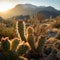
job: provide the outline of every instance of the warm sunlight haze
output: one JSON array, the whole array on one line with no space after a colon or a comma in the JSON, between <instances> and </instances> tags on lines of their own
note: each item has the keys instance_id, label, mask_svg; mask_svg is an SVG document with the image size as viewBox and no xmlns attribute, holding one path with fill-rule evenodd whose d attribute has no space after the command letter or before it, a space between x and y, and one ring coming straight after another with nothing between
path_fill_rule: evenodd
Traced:
<instances>
[{"instance_id":1,"label":"warm sunlight haze","mask_svg":"<svg viewBox=\"0 0 60 60\"><path fill-rule=\"evenodd\" d=\"M60 60L60 0L0 0L0 60Z\"/></svg>"},{"instance_id":2,"label":"warm sunlight haze","mask_svg":"<svg viewBox=\"0 0 60 60\"><path fill-rule=\"evenodd\" d=\"M12 8L12 6L11 8L12 4L8 2L0 2L0 12L5 12Z\"/></svg>"}]
</instances>

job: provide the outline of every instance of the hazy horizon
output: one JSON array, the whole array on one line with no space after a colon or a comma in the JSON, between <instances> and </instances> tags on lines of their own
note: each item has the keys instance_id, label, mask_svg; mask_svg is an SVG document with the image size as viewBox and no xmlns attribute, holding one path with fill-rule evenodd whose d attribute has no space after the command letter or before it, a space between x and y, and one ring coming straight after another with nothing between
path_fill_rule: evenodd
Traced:
<instances>
[{"instance_id":1,"label":"hazy horizon","mask_svg":"<svg viewBox=\"0 0 60 60\"><path fill-rule=\"evenodd\" d=\"M2 9L3 8L6 7L4 8L8 8L4 10L7 10L8 9L8 10L12 8L18 4L32 4L38 6L51 6L58 10L60 10L60 6L59 8L60 2L59 4L60 0L56 1L58 0L41 0L43 1L39 0L35 1L36 0L21 0L23 1L19 0L0 0L0 6L1 10L0 8L1 11ZM1 8L1 6L3 7ZM7 6L5 6L5 5L6 5Z\"/></svg>"}]
</instances>

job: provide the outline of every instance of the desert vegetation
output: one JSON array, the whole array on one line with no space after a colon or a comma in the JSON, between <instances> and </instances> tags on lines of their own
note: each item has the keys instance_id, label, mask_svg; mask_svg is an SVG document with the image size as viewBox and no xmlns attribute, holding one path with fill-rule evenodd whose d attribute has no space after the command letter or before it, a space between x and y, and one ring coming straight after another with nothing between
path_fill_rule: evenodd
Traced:
<instances>
[{"instance_id":1,"label":"desert vegetation","mask_svg":"<svg viewBox=\"0 0 60 60\"><path fill-rule=\"evenodd\" d=\"M60 22L59 24L60 20L60 16L58 16L55 18L50 18L46 19L45 16L40 14L41 15L39 15L29 16L31 17L27 20L4 20L0 19L2 20L0 23L0 60L60 60L60 28L59 30L60 26ZM42 20L41 17L41 16L43 16ZM40 16L40 19L39 17Z\"/></svg>"}]
</instances>

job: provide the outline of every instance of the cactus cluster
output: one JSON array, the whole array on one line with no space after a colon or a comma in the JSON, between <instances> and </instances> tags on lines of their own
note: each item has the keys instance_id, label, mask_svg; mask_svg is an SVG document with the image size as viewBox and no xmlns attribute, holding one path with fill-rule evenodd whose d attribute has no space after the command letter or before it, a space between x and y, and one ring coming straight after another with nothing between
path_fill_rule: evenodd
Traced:
<instances>
[{"instance_id":1,"label":"cactus cluster","mask_svg":"<svg viewBox=\"0 0 60 60\"><path fill-rule=\"evenodd\" d=\"M24 26L25 27L23 23L23 21L19 21L18 24L18 29L20 36L22 40L23 41L28 42L29 46L30 44L31 51L33 51L38 54L40 55L44 53L42 53L43 51L44 45L46 40L44 36L40 36L40 38L38 37L40 39L37 39L37 48L36 46L36 42L34 34L34 30L32 26L27 27L24 33ZM27 34L28 35L26 40L26 38L24 34L25 33L28 32ZM33 54L34 56L34 53Z\"/></svg>"},{"instance_id":2,"label":"cactus cluster","mask_svg":"<svg viewBox=\"0 0 60 60\"><path fill-rule=\"evenodd\" d=\"M23 21L18 21L18 26L16 23L17 26L15 27L19 27L16 29L18 29L17 33L18 33L20 37L19 38L15 38L11 40L10 41L8 37L4 38L1 39L0 44L0 56L3 56L1 57L0 58L1 60L5 60L3 59L8 60L27 60L31 58L35 58L37 60L42 57L45 58L42 60L46 59L44 60L48 60L48 58L52 58L52 57L56 59L58 59L60 55L60 41L56 39L53 38L47 39L45 35L40 35L39 37L39 35L35 35L35 31L33 27L34 26L30 26L26 27L25 24L25 22ZM37 40L35 37L37 36ZM38 30L37 32L39 32Z\"/></svg>"},{"instance_id":3,"label":"cactus cluster","mask_svg":"<svg viewBox=\"0 0 60 60\"><path fill-rule=\"evenodd\" d=\"M20 45L20 42L18 38L16 38L11 41L7 38L3 38L2 37L1 42L0 52L4 59L8 60L19 60L19 59L21 60L22 59L24 60L24 58L21 58L21 59L20 58L20 56L24 56L22 55L26 54L27 50L28 50L28 46L25 44L24 43ZM1 53L1 51L2 51L2 52ZM6 58L4 58L4 57L5 57ZM2 58L1 57L1 59L2 59Z\"/></svg>"},{"instance_id":4,"label":"cactus cluster","mask_svg":"<svg viewBox=\"0 0 60 60\"><path fill-rule=\"evenodd\" d=\"M26 39L24 35L24 27L25 29L24 24L22 21L19 21L18 26L18 30L20 34L21 39L24 41L26 41Z\"/></svg>"}]
</instances>

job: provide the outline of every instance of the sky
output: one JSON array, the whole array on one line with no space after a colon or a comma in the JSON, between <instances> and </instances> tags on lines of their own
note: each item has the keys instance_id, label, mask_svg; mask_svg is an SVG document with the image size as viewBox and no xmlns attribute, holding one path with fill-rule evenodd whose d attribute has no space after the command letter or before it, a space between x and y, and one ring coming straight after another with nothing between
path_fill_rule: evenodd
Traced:
<instances>
[{"instance_id":1,"label":"sky","mask_svg":"<svg viewBox=\"0 0 60 60\"><path fill-rule=\"evenodd\" d=\"M5 4L9 6L10 4L10 7L13 7L17 4L25 4L26 3L35 5L40 6L51 6L59 10L60 10L60 0L0 0L0 5L1 7L1 3L4 2L7 3ZM4 7L4 3L3 4Z\"/></svg>"}]
</instances>

